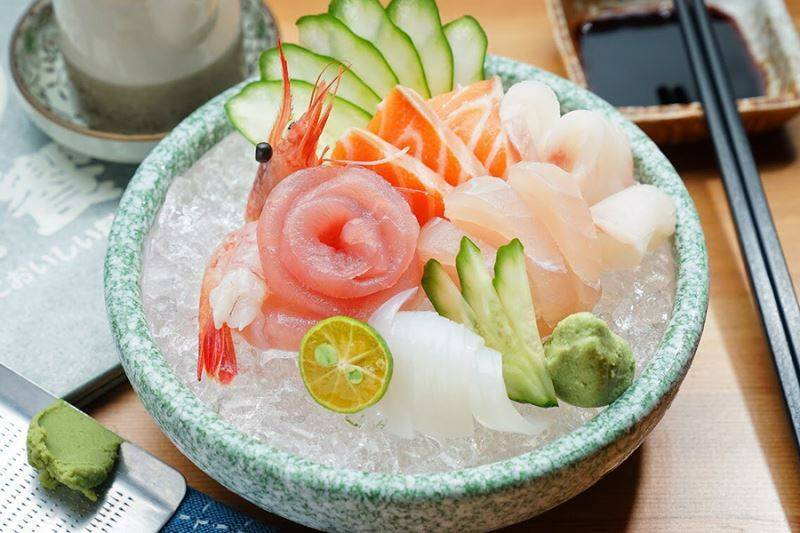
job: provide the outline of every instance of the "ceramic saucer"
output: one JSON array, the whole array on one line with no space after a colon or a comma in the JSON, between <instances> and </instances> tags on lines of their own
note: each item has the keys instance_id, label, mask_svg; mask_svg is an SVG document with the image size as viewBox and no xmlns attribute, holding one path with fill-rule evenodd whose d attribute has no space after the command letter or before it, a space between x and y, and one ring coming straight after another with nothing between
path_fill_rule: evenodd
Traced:
<instances>
[{"instance_id":1,"label":"ceramic saucer","mask_svg":"<svg viewBox=\"0 0 800 533\"><path fill-rule=\"evenodd\" d=\"M51 0L35 1L18 23L12 36L10 47L10 63L12 75L24 109L36 126L63 146L99 159L123 163L139 163L168 132L156 132L148 134L130 134L92 129L78 106L77 93L68 76L58 44L58 33ZM241 0L242 10L241 20L243 55L243 70L248 76L256 73L258 53L274 45L278 34L273 16L260 0Z\"/></svg>"}]
</instances>

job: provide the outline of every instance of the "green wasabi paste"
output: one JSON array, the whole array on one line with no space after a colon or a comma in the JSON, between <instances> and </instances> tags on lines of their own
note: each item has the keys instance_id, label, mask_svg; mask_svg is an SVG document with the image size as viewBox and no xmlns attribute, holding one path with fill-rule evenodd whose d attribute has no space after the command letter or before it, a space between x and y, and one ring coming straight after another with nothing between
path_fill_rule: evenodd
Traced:
<instances>
[{"instance_id":1,"label":"green wasabi paste","mask_svg":"<svg viewBox=\"0 0 800 533\"><path fill-rule=\"evenodd\" d=\"M547 368L552 379L557 396L565 402L582 407L600 407L612 403L632 384L636 366L630 347L626 341L611 331L605 322L588 311L568 316L559 322L545 346L545 353Z\"/></svg>"},{"instance_id":2,"label":"green wasabi paste","mask_svg":"<svg viewBox=\"0 0 800 533\"><path fill-rule=\"evenodd\" d=\"M62 484L81 493L87 498L93 501L97 501L97 495L94 489L104 482L113 468L122 439L62 400L57 400L34 416L30 423L27 438L27 449L28 463L40 471L40 482L45 488L53 489Z\"/></svg>"}]
</instances>

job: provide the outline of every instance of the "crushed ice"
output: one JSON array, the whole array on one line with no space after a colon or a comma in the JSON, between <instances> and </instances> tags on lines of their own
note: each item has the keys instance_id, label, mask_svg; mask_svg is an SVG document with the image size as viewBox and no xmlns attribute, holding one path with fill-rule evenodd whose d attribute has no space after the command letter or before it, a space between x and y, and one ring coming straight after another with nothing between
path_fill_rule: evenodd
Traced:
<instances>
[{"instance_id":1,"label":"crushed ice","mask_svg":"<svg viewBox=\"0 0 800 533\"><path fill-rule=\"evenodd\" d=\"M325 410L308 397L300 378L293 353L277 351L258 352L240 340L236 341L240 373L231 385L221 386L209 379L196 381L197 302L202 271L216 243L242 223L243 205L256 168L250 143L233 133L200 159L185 175L175 179L146 243L142 281L144 305L155 339L178 376L194 393L233 425L283 450L305 456L322 464L361 470L407 473L444 471L494 462L524 453L586 422L600 410L566 406L545 410L530 406L519 406L522 413L548 420L549 430L534 437L490 431L478 425L474 437L440 442L420 436L412 440L399 439L382 430L380 421L366 414L344 417ZM676 275L670 246L666 245L648 255L637 270L603 275L603 296L594 311L630 343L637 361L637 373L642 371L657 347L673 305Z\"/></svg>"}]
</instances>

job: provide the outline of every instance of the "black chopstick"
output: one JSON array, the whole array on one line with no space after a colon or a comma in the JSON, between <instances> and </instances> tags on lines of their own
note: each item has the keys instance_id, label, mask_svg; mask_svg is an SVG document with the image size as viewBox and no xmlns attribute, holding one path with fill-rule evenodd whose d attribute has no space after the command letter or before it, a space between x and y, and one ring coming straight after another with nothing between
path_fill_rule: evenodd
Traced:
<instances>
[{"instance_id":1,"label":"black chopstick","mask_svg":"<svg viewBox=\"0 0 800 533\"><path fill-rule=\"evenodd\" d=\"M800 310L790 275L757 169L738 111L716 38L710 23L707 8L703 0L675 0L675 5L714 147L754 294L759 306L763 323L783 392L797 444L800 445L800 346Z\"/></svg>"}]
</instances>

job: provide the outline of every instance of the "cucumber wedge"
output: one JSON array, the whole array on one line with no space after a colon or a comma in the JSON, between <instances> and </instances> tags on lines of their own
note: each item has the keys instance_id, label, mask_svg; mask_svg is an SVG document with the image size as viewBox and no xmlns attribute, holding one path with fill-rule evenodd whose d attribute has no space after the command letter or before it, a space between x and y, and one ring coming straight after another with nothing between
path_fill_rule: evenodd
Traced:
<instances>
[{"instance_id":1,"label":"cucumber wedge","mask_svg":"<svg viewBox=\"0 0 800 533\"><path fill-rule=\"evenodd\" d=\"M371 42L381 53L387 61L397 76L400 84L412 88L425 98L430 98L430 93L426 80L420 57L409 36L394 25L387 15L379 0L333 0L329 6L329 13L344 22L353 33Z\"/></svg>"},{"instance_id":2,"label":"cucumber wedge","mask_svg":"<svg viewBox=\"0 0 800 533\"><path fill-rule=\"evenodd\" d=\"M557 406L557 401L549 375L545 368L541 353L537 354L535 346L529 345L517 332L513 323L494 286L491 275L485 264L479 248L466 237L463 237L456 259L456 266L462 287L462 295L475 314L477 322L477 330L483 337L487 345L502 354L504 380L509 398L515 401L546 407ZM515 275L508 280L509 286L518 280L517 264L507 267ZM527 276L523 276L525 285L513 287L516 291L528 290ZM501 258L499 249L496 261L509 261ZM500 267L501 275L506 275L506 267ZM534 316L522 320L535 320ZM514 308L513 312L523 312ZM522 265L524 269L524 256Z\"/></svg>"},{"instance_id":3,"label":"cucumber wedge","mask_svg":"<svg viewBox=\"0 0 800 533\"><path fill-rule=\"evenodd\" d=\"M323 78L328 82L337 75L342 65L339 61L329 57L316 54L297 45L288 43L283 45L283 49L289 68L289 74L292 79L315 83L320 73L324 72ZM342 76L338 87L337 96L349 101L372 114L376 111L377 105L380 101L378 95L350 70L346 70ZM282 71L278 49L272 48L261 53L259 60L261 79L266 81L273 80L282 80Z\"/></svg>"},{"instance_id":4,"label":"cucumber wedge","mask_svg":"<svg viewBox=\"0 0 800 533\"><path fill-rule=\"evenodd\" d=\"M411 39L419 53L429 88L432 96L450 91L453 86L453 53L442 29L439 12L434 0L392 0L385 10L394 24L406 33Z\"/></svg>"},{"instance_id":5,"label":"cucumber wedge","mask_svg":"<svg viewBox=\"0 0 800 533\"><path fill-rule=\"evenodd\" d=\"M335 17L327 13L318 15L304 16L297 21L300 45L318 54L333 57L351 68L354 74L367 84L372 90L382 98L398 83L398 79L386 60L373 44L353 33L345 24Z\"/></svg>"},{"instance_id":6,"label":"cucumber wedge","mask_svg":"<svg viewBox=\"0 0 800 533\"><path fill-rule=\"evenodd\" d=\"M225 107L227 115L232 125L244 136L254 144L267 139L279 112L282 101L282 81L257 81L247 85L236 95L226 102ZM320 139L320 149L324 146L332 146L347 128L354 127L364 128L371 118L369 114L359 107L343 99L331 96L333 103L332 111ZM303 81L291 80L291 91L293 102L293 118L297 119L305 112L311 97L313 85Z\"/></svg>"},{"instance_id":7,"label":"cucumber wedge","mask_svg":"<svg viewBox=\"0 0 800 533\"><path fill-rule=\"evenodd\" d=\"M507 351L508 340L514 338L514 332L493 286L491 275L484 262L479 248L467 237L463 237L456 259L456 267L462 287L462 294L464 299L473 310L477 319L478 329L488 346L499 351ZM504 376L506 355L504 352ZM509 390L510 398L513 393Z\"/></svg>"},{"instance_id":8,"label":"cucumber wedge","mask_svg":"<svg viewBox=\"0 0 800 533\"><path fill-rule=\"evenodd\" d=\"M494 267L495 273L493 285L517 335L528 343L540 346L542 356L543 351L536 321L534 305L532 301L525 262L524 249L519 239L515 239L498 249Z\"/></svg>"},{"instance_id":9,"label":"cucumber wedge","mask_svg":"<svg viewBox=\"0 0 800 533\"><path fill-rule=\"evenodd\" d=\"M484 79L484 65L488 44L487 36L478 21L471 16L467 15L450 22L443 27L444 32L454 56L454 68L453 81L454 85L467 85Z\"/></svg>"},{"instance_id":10,"label":"cucumber wedge","mask_svg":"<svg viewBox=\"0 0 800 533\"><path fill-rule=\"evenodd\" d=\"M556 398L554 385L547 369L544 348L538 330L528 279L523 244L517 239L513 239L509 244L499 247L496 257L493 285L515 333L527 350L530 357L525 360L528 371L533 373L547 396Z\"/></svg>"},{"instance_id":11,"label":"cucumber wedge","mask_svg":"<svg viewBox=\"0 0 800 533\"><path fill-rule=\"evenodd\" d=\"M453 321L465 325L473 331L477 331L477 322L474 312L464 299L458 288L439 262L431 258L425 265L421 284L426 294L436 310L440 315Z\"/></svg>"}]
</instances>

